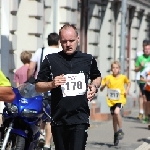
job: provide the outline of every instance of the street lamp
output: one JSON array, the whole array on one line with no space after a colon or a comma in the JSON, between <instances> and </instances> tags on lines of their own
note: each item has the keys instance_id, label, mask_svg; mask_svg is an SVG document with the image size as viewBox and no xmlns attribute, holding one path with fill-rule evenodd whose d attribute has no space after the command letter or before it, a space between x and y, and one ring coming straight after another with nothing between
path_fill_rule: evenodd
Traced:
<instances>
[{"instance_id":1,"label":"street lamp","mask_svg":"<svg viewBox=\"0 0 150 150\"><path fill-rule=\"evenodd\" d=\"M125 62L125 57L126 43L126 19L127 5L127 0L122 0L121 8L121 12L122 16L121 17L121 44L120 55L121 69L121 73L124 74L125 69L125 65L124 60Z\"/></svg>"}]
</instances>

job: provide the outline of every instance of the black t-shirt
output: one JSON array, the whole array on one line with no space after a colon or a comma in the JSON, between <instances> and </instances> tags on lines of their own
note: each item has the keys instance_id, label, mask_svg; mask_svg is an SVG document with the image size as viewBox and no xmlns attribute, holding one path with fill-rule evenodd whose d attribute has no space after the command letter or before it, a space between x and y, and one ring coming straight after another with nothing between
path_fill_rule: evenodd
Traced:
<instances>
[{"instance_id":1,"label":"black t-shirt","mask_svg":"<svg viewBox=\"0 0 150 150\"><path fill-rule=\"evenodd\" d=\"M73 54L72 55L68 55L61 51L62 52L47 55L43 61L41 68L38 74L36 82L47 82L51 81L57 76L64 74L64 75L69 74L75 74L84 73L85 77L85 82L88 86L88 80L91 79L91 80L96 79L96 78L101 76L101 74L97 67L97 63L95 59L89 54L83 53L79 51L77 51ZM87 93L83 95L71 96L63 97L61 87L58 87L51 90L51 107L52 125L62 125L83 124L89 124L89 119L90 111L88 106Z\"/></svg>"}]
</instances>

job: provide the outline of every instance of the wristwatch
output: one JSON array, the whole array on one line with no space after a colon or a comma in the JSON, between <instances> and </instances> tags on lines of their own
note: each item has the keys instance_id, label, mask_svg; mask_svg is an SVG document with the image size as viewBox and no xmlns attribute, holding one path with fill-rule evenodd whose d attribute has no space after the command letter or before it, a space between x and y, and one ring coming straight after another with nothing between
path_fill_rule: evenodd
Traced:
<instances>
[{"instance_id":1,"label":"wristwatch","mask_svg":"<svg viewBox=\"0 0 150 150\"><path fill-rule=\"evenodd\" d=\"M98 87L96 85L92 85L96 88L96 92L95 93L99 92L98 91Z\"/></svg>"}]
</instances>

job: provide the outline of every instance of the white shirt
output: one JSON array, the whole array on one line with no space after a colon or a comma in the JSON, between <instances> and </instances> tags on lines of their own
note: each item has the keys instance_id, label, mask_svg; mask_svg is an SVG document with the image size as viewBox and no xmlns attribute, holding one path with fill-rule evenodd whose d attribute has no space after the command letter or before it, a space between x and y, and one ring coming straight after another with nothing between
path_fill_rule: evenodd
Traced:
<instances>
[{"instance_id":1,"label":"white shirt","mask_svg":"<svg viewBox=\"0 0 150 150\"><path fill-rule=\"evenodd\" d=\"M37 72L39 72L40 68L40 62L42 50L42 48L41 48L37 49L37 50L33 56L32 55L31 61L36 62L37 62ZM43 53L43 57L42 62L44 60L46 55L54 53L57 53L61 51L62 50L58 48L46 47L45 49L44 47Z\"/></svg>"},{"instance_id":2,"label":"white shirt","mask_svg":"<svg viewBox=\"0 0 150 150\"><path fill-rule=\"evenodd\" d=\"M146 67L140 74L140 76L141 76L146 80L150 80L150 75L148 75L148 73L150 70L150 66ZM150 86L150 82L146 82L146 84Z\"/></svg>"},{"instance_id":3,"label":"white shirt","mask_svg":"<svg viewBox=\"0 0 150 150\"><path fill-rule=\"evenodd\" d=\"M148 74L148 73L150 70L150 66L146 67L140 74L140 76L142 76L145 80L147 78Z\"/></svg>"},{"instance_id":4,"label":"white shirt","mask_svg":"<svg viewBox=\"0 0 150 150\"><path fill-rule=\"evenodd\" d=\"M136 55L136 60L139 56L143 55L143 51L138 51ZM136 80L140 80L140 71L136 73Z\"/></svg>"}]
</instances>

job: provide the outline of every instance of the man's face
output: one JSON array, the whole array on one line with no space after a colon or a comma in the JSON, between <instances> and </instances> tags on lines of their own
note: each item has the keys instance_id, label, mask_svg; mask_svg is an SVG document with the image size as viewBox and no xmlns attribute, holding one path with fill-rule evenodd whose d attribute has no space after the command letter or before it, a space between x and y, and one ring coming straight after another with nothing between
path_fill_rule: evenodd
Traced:
<instances>
[{"instance_id":1,"label":"man's face","mask_svg":"<svg viewBox=\"0 0 150 150\"><path fill-rule=\"evenodd\" d=\"M144 46L144 50L143 51L145 55L150 55L150 45L146 45L148 46Z\"/></svg>"},{"instance_id":2,"label":"man's face","mask_svg":"<svg viewBox=\"0 0 150 150\"><path fill-rule=\"evenodd\" d=\"M79 38L76 33L76 32L73 28L69 27L65 29L63 29L61 30L60 37L60 42L64 52L69 55L73 54L76 50L77 46L78 46Z\"/></svg>"}]
</instances>

